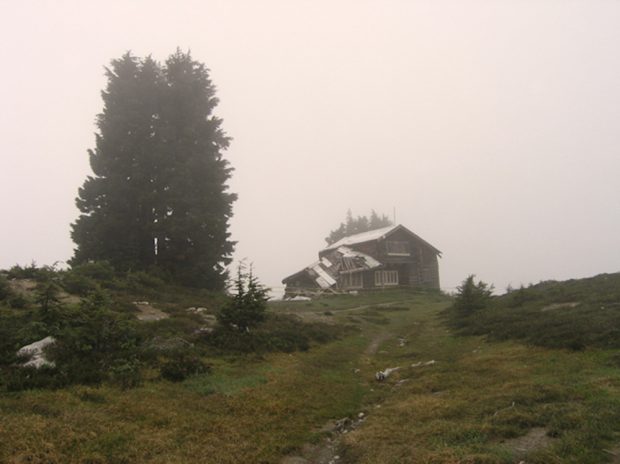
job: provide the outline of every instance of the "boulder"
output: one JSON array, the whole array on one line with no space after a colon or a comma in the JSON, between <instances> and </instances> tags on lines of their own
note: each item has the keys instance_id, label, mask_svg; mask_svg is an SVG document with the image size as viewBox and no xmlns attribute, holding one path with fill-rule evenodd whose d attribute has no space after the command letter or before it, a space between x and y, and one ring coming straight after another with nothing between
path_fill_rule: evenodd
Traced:
<instances>
[{"instance_id":1,"label":"boulder","mask_svg":"<svg viewBox=\"0 0 620 464\"><path fill-rule=\"evenodd\" d=\"M44 352L45 348L55 343L57 341L51 335L19 349L16 354L21 358L29 358L21 365L24 367L33 367L37 369L43 367L55 367L55 363L47 359Z\"/></svg>"}]
</instances>

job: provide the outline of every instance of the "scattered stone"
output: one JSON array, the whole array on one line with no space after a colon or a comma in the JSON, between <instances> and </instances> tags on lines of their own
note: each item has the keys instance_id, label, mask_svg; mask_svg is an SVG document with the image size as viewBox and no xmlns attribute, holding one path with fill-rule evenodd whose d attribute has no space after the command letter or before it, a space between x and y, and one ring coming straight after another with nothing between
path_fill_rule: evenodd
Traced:
<instances>
[{"instance_id":1,"label":"scattered stone","mask_svg":"<svg viewBox=\"0 0 620 464\"><path fill-rule=\"evenodd\" d=\"M399 338L398 341L399 341L399 345L400 347L404 347L407 342L408 341L404 338Z\"/></svg>"},{"instance_id":2,"label":"scattered stone","mask_svg":"<svg viewBox=\"0 0 620 464\"><path fill-rule=\"evenodd\" d=\"M347 429L352 423L351 419L347 417L346 417L336 421L335 424L334 429L339 432L344 434Z\"/></svg>"},{"instance_id":3,"label":"scattered stone","mask_svg":"<svg viewBox=\"0 0 620 464\"><path fill-rule=\"evenodd\" d=\"M202 314L207 312L209 310L205 307L191 307L186 310L189 312L194 312L192 313Z\"/></svg>"},{"instance_id":4,"label":"scattered stone","mask_svg":"<svg viewBox=\"0 0 620 464\"><path fill-rule=\"evenodd\" d=\"M353 373L357 374L358 372L359 374L360 370L359 368L355 368L353 371Z\"/></svg>"},{"instance_id":5,"label":"scattered stone","mask_svg":"<svg viewBox=\"0 0 620 464\"><path fill-rule=\"evenodd\" d=\"M428 366L436 364L436 361L434 360L429 360L431 361L423 362L419 362L412 364L411 365L412 368L415 368L424 366Z\"/></svg>"},{"instance_id":6,"label":"scattered stone","mask_svg":"<svg viewBox=\"0 0 620 464\"><path fill-rule=\"evenodd\" d=\"M579 305L581 303L577 302L568 302L564 303L554 303L546 306L541 309L541 312L543 312L560 309L568 309L573 308Z\"/></svg>"},{"instance_id":7,"label":"scattered stone","mask_svg":"<svg viewBox=\"0 0 620 464\"><path fill-rule=\"evenodd\" d=\"M19 349L16 353L18 357L27 358L29 359L21 365L24 367L33 367L37 369L44 367L55 367L55 363L53 361L49 361L45 356L44 349L56 342L55 338L48 336L29 345L27 345Z\"/></svg>"},{"instance_id":8,"label":"scattered stone","mask_svg":"<svg viewBox=\"0 0 620 464\"><path fill-rule=\"evenodd\" d=\"M365 415L364 412L360 412L358 415L359 420L360 419L364 418Z\"/></svg>"},{"instance_id":9,"label":"scattered stone","mask_svg":"<svg viewBox=\"0 0 620 464\"><path fill-rule=\"evenodd\" d=\"M168 314L150 305L149 301L136 301L132 303L136 306L138 312L137 319L143 321L156 321L168 318L169 316Z\"/></svg>"},{"instance_id":10,"label":"scattered stone","mask_svg":"<svg viewBox=\"0 0 620 464\"><path fill-rule=\"evenodd\" d=\"M383 371L377 371L375 375L375 379L378 381L383 381L388 378L391 373L401 368L399 367L395 367L393 368L387 368Z\"/></svg>"},{"instance_id":11,"label":"scattered stone","mask_svg":"<svg viewBox=\"0 0 620 464\"><path fill-rule=\"evenodd\" d=\"M205 326L197 329L194 333L197 334L205 335L209 335L214 332L214 328L212 327Z\"/></svg>"},{"instance_id":12,"label":"scattered stone","mask_svg":"<svg viewBox=\"0 0 620 464\"><path fill-rule=\"evenodd\" d=\"M12 290L25 296L35 291L37 286L37 282L33 279L18 279L14 278L9 280L9 284Z\"/></svg>"}]
</instances>

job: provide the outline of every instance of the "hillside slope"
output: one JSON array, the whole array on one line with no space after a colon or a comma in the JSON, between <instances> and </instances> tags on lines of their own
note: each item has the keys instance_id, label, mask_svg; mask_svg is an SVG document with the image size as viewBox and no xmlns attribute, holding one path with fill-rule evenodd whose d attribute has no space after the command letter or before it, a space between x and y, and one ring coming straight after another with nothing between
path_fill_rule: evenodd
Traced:
<instances>
[{"instance_id":1,"label":"hillside slope","mask_svg":"<svg viewBox=\"0 0 620 464\"><path fill-rule=\"evenodd\" d=\"M560 282L548 281L511 291L504 295L494 298L487 307L462 320L453 320L453 326L459 329L460 333L472 335L485 335L494 340L516 339L525 341L530 344L541 346L579 350L589 347L610 348L620 348L620 273L599 275L591 278Z\"/></svg>"},{"instance_id":2,"label":"hillside slope","mask_svg":"<svg viewBox=\"0 0 620 464\"><path fill-rule=\"evenodd\" d=\"M491 332L463 336L464 325L456 332L447 326L447 309L453 300L440 294L388 291L366 295L333 297L306 302L278 302L271 305L271 315L292 314L308 322L324 322L335 328L343 327L338 338L312 344L308 350L290 353L230 354L206 351L202 354L212 371L194 375L179 383L165 381L149 370L142 385L126 390L104 383L99 386L74 385L59 389L0 393L0 462L15 463L188 463L401 463L593 463L613 462L620 453L620 365L616 350L597 343L579 350L535 346L526 338L499 341ZM519 323L518 314L580 314L579 310L594 311L595 304L614 302L616 276L599 276L593 280L543 284L525 290L531 299L515 307L509 301L514 295L497 298L483 316L497 318L503 310ZM528 318L531 330L546 322L547 318ZM389 370L390 374L384 381L376 381L375 372ZM159 332L165 328L161 322L148 322ZM172 317L165 324L175 320L175 310L166 308Z\"/></svg>"}]
</instances>

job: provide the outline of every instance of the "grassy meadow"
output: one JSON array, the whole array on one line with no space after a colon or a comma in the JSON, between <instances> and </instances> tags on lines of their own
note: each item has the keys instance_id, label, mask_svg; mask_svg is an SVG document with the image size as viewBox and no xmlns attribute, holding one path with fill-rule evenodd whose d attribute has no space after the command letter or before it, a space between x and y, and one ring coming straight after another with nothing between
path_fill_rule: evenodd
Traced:
<instances>
[{"instance_id":1,"label":"grassy meadow","mask_svg":"<svg viewBox=\"0 0 620 464\"><path fill-rule=\"evenodd\" d=\"M439 294L393 290L366 295L329 297L307 302L275 302L269 307L272 314L294 314L309 323L339 328L338 336L323 340L314 337L308 350L257 354L227 353L205 350L200 353L211 370L175 383L164 380L146 366L142 384L126 390L105 382L98 386L71 385L55 390L38 389L0 393L0 463L291 463L336 461L340 463L584 463L620 462L620 359L614 345L604 346L584 337L580 346L541 346L525 336L498 336L496 331L485 333L480 324L452 327L448 310L453 299ZM562 298L540 290L542 296L508 308L507 297L496 298L481 317L495 317L503 311L524 311L532 327L536 327L536 315L546 322L551 304L592 300L592 285L583 289ZM171 331L175 327L173 306L170 320L143 323ZM375 371L398 367L384 382L375 381ZM347 417L352 425L339 430L332 424ZM563 308L578 313L579 305ZM516 313L509 313L511 320L521 320Z\"/></svg>"}]
</instances>

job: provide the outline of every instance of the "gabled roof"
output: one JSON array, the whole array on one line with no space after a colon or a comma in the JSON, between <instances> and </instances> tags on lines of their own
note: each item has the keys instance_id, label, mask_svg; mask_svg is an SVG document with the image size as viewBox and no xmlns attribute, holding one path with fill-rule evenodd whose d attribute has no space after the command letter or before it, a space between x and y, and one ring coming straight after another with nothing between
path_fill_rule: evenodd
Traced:
<instances>
[{"instance_id":1,"label":"gabled roof","mask_svg":"<svg viewBox=\"0 0 620 464\"><path fill-rule=\"evenodd\" d=\"M292 275L285 278L282 282L286 284L290 280L303 273L308 273L311 278L316 282L318 286L324 289L330 288L337 284L336 279L339 274L357 272L373 269L382 266L382 263L370 256L361 252L343 246L335 250L327 257L323 257L300 271Z\"/></svg>"},{"instance_id":2,"label":"gabled roof","mask_svg":"<svg viewBox=\"0 0 620 464\"><path fill-rule=\"evenodd\" d=\"M330 245L323 250L329 250L338 248L342 246L346 246L355 244L362 243L379 239L391 232L399 226L390 226L365 232L352 235L345 237Z\"/></svg>"},{"instance_id":3,"label":"gabled roof","mask_svg":"<svg viewBox=\"0 0 620 464\"><path fill-rule=\"evenodd\" d=\"M335 285L336 281L331 270L333 264L325 258L313 263L301 270L289 276L282 280L282 283L286 283L301 274L307 273L317 284L320 288L326 289Z\"/></svg>"},{"instance_id":4,"label":"gabled roof","mask_svg":"<svg viewBox=\"0 0 620 464\"><path fill-rule=\"evenodd\" d=\"M308 267L317 273L318 276L315 280L321 288L328 288L336 284L336 280L329 274L325 268L325 263L318 261L315 263Z\"/></svg>"},{"instance_id":5,"label":"gabled roof","mask_svg":"<svg viewBox=\"0 0 620 464\"><path fill-rule=\"evenodd\" d=\"M440 256L442 252L402 225L399 224L352 235L345 237L323 249L322 251L332 250L343 246L347 246L383 239L390 235L396 231L402 229L421 242L430 248Z\"/></svg>"}]
</instances>

